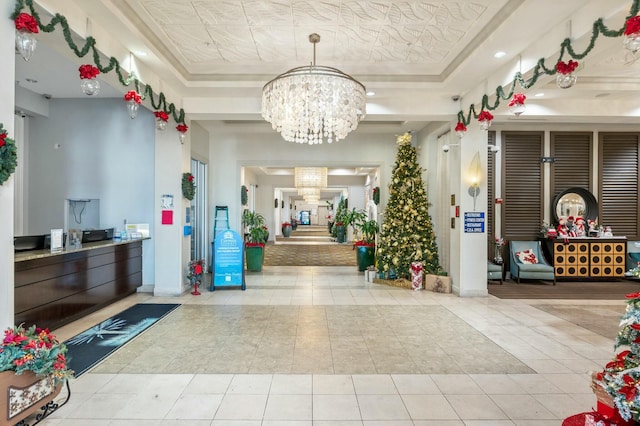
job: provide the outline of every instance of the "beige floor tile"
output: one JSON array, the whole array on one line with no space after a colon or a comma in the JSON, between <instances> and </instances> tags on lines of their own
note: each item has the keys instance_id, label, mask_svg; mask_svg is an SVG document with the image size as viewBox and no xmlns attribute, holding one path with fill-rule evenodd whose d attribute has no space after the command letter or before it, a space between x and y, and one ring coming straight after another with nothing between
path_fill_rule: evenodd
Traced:
<instances>
[{"instance_id":1,"label":"beige floor tile","mask_svg":"<svg viewBox=\"0 0 640 426\"><path fill-rule=\"evenodd\" d=\"M312 394L300 395L275 395L271 394L268 398L264 418L266 420L312 420Z\"/></svg>"},{"instance_id":2,"label":"beige floor tile","mask_svg":"<svg viewBox=\"0 0 640 426\"><path fill-rule=\"evenodd\" d=\"M261 420L263 417L267 399L267 395L230 394L226 394L223 399L215 416L215 420Z\"/></svg>"},{"instance_id":3,"label":"beige floor tile","mask_svg":"<svg viewBox=\"0 0 640 426\"><path fill-rule=\"evenodd\" d=\"M497 404L493 402L489 396L485 395L474 395L448 394L446 398L454 409L460 418L466 422L468 420L502 420L510 418L501 409Z\"/></svg>"},{"instance_id":4,"label":"beige floor tile","mask_svg":"<svg viewBox=\"0 0 640 426\"><path fill-rule=\"evenodd\" d=\"M402 399L412 419L417 420L458 420L459 417L451 405L443 395L417 395L402 395Z\"/></svg>"},{"instance_id":5,"label":"beige floor tile","mask_svg":"<svg viewBox=\"0 0 640 426\"><path fill-rule=\"evenodd\" d=\"M355 395L317 395L313 394L313 420L361 420L361 417L358 402Z\"/></svg>"},{"instance_id":6,"label":"beige floor tile","mask_svg":"<svg viewBox=\"0 0 640 426\"><path fill-rule=\"evenodd\" d=\"M357 398L361 414L363 421L370 420L402 420L411 418L404 405L402 400L399 395L382 395L358 394Z\"/></svg>"}]
</instances>

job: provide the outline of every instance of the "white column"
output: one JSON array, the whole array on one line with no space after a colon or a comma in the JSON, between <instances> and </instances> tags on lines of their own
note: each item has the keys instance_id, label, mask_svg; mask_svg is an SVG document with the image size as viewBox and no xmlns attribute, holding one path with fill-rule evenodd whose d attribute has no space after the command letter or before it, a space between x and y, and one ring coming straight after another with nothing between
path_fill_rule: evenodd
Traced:
<instances>
[{"instance_id":1,"label":"white column","mask_svg":"<svg viewBox=\"0 0 640 426\"><path fill-rule=\"evenodd\" d=\"M0 327L3 331L7 326L14 325L14 248L13 243L14 229L14 180L13 176L0 186ZM3 2L1 8L4 19L0 19L0 55L3 59L0 63L0 73L3 77L0 81L0 120L9 137L14 140L15 70L15 59L23 60L15 54L15 31L14 22L8 18L12 14L14 7L14 2Z\"/></svg>"},{"instance_id":2,"label":"white column","mask_svg":"<svg viewBox=\"0 0 640 426\"><path fill-rule=\"evenodd\" d=\"M487 131L481 130L476 120L472 119L468 126L467 134L460 141L459 186L457 203L460 207L460 216L457 236L459 260L456 264L458 278L455 282L455 288L461 297L487 296L488 292L487 281L487 201ZM475 200L468 191L471 185L471 164L476 153L479 154L481 169L480 191ZM484 214L483 232L465 232L465 213ZM452 247L456 244L452 243Z\"/></svg>"},{"instance_id":3,"label":"white column","mask_svg":"<svg viewBox=\"0 0 640 426\"><path fill-rule=\"evenodd\" d=\"M152 237L155 251L155 275L154 296L179 296L183 291L183 284L186 280L186 263L189 259L189 244L188 237L183 237L184 217L189 201L183 198L181 186L182 174L190 171L190 139L188 131L183 145L179 142L178 133L175 129L175 123L169 123L166 130L156 132L155 166L155 204L154 209L155 233ZM173 208L163 208L161 204L163 195L173 195ZM172 211L173 217L173 224L162 224L162 217L163 211Z\"/></svg>"}]
</instances>

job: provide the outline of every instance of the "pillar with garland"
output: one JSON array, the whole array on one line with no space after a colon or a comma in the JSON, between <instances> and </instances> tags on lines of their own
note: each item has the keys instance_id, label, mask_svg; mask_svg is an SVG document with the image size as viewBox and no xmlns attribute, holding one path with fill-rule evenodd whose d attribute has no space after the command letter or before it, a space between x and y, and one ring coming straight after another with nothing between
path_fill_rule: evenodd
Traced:
<instances>
[{"instance_id":1,"label":"pillar with garland","mask_svg":"<svg viewBox=\"0 0 640 426\"><path fill-rule=\"evenodd\" d=\"M423 170L417 162L417 149L411 145L411 135L407 133L397 138L398 151L389 187L389 197L379 236L376 255L377 259L378 270L383 272L389 277L409 278L411 274L411 262L422 262L425 273L430 274L438 274L442 271L439 261L437 244L430 215L428 198L423 184L422 175Z\"/></svg>"}]
</instances>

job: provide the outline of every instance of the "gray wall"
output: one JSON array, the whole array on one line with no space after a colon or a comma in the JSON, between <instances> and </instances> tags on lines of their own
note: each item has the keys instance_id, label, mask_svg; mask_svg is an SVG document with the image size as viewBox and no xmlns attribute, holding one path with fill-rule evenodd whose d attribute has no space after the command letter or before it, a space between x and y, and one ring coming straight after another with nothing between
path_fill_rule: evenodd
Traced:
<instances>
[{"instance_id":1,"label":"gray wall","mask_svg":"<svg viewBox=\"0 0 640 426\"><path fill-rule=\"evenodd\" d=\"M26 212L27 220L25 234L38 234L47 233L53 228L64 228L64 201L69 198L100 198L100 228L114 227L122 229L126 218L128 223L149 223L152 238L154 223L153 208L154 184L155 126L153 112L141 107L135 119L129 118L124 102L120 99L53 99L50 105L48 117L29 117L29 136L26 142L28 155L25 167L27 176L26 199ZM144 246L144 283L153 283L153 245L145 241Z\"/></svg>"}]
</instances>

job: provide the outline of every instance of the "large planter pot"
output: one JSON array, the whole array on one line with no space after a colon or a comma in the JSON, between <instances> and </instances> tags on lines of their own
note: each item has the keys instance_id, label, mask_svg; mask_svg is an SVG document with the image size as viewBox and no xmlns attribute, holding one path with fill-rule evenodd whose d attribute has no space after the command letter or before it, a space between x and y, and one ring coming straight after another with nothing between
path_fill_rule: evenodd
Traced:
<instances>
[{"instance_id":1,"label":"large planter pot","mask_svg":"<svg viewBox=\"0 0 640 426\"><path fill-rule=\"evenodd\" d=\"M336 226L336 235L337 241L338 243L342 243L346 242L346 227L344 226Z\"/></svg>"},{"instance_id":2,"label":"large planter pot","mask_svg":"<svg viewBox=\"0 0 640 426\"><path fill-rule=\"evenodd\" d=\"M283 226L282 229L283 236L288 238L289 237L290 237L292 230L292 226L290 225L286 225L288 226Z\"/></svg>"},{"instance_id":3,"label":"large planter pot","mask_svg":"<svg viewBox=\"0 0 640 426\"><path fill-rule=\"evenodd\" d=\"M17 423L39 410L53 400L59 394L62 384L55 385L53 377L40 378L30 371L17 376L13 371L4 371L0 373L0 420L1 424L8 424L12 425Z\"/></svg>"},{"instance_id":4,"label":"large planter pot","mask_svg":"<svg viewBox=\"0 0 640 426\"><path fill-rule=\"evenodd\" d=\"M249 271L261 271L264 258L264 247L260 246L245 246L246 269Z\"/></svg>"},{"instance_id":5,"label":"large planter pot","mask_svg":"<svg viewBox=\"0 0 640 426\"><path fill-rule=\"evenodd\" d=\"M358 271L366 271L367 267L371 266L375 264L375 245L370 245L368 246L356 246Z\"/></svg>"}]
</instances>

